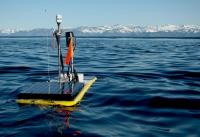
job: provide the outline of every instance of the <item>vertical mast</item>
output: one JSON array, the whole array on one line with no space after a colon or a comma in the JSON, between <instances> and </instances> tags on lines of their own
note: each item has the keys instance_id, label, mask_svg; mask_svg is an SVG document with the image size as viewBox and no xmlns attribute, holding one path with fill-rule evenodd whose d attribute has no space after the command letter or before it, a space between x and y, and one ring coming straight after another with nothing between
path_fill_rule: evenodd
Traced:
<instances>
[{"instance_id":1,"label":"vertical mast","mask_svg":"<svg viewBox=\"0 0 200 137\"><path fill-rule=\"evenodd\" d=\"M71 50L74 50L74 35L72 31L70 34L70 37L72 41L72 45L73 49ZM71 70L72 75L74 71L73 60L73 55L71 59L71 65L70 63L71 69Z\"/></svg>"},{"instance_id":2,"label":"vertical mast","mask_svg":"<svg viewBox=\"0 0 200 137\"><path fill-rule=\"evenodd\" d=\"M61 32L60 25L62 21L62 16L61 15L57 15L56 17L56 21L58 26L58 29L56 34L58 49L58 65L59 69L58 67L59 74L58 79L59 77L60 88L61 86L61 73L62 69L61 62L61 53L60 40Z\"/></svg>"},{"instance_id":3,"label":"vertical mast","mask_svg":"<svg viewBox=\"0 0 200 137\"><path fill-rule=\"evenodd\" d=\"M73 57L72 55L71 62L71 71L73 75L74 71L74 67L73 64L74 66L73 61ZM74 49L74 37L71 37L71 38L73 42L73 51Z\"/></svg>"}]
</instances>

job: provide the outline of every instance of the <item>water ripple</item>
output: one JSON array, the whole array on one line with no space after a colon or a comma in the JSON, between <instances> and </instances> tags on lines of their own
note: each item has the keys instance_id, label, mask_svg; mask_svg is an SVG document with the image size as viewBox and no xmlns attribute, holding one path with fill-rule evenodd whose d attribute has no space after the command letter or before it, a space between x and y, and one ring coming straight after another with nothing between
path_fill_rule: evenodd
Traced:
<instances>
[{"instance_id":1,"label":"water ripple","mask_svg":"<svg viewBox=\"0 0 200 137\"><path fill-rule=\"evenodd\" d=\"M134 136L141 137L152 136L156 137L177 136L199 136L200 132L199 126L200 118L200 52L199 39L134 39L120 38L116 39L108 38L77 38L78 46L76 49L74 62L78 71L90 76L97 76L98 79L86 95L80 105L76 108L61 108L37 106L18 106L15 101L17 95L25 86L35 82L47 81L49 76L52 78L57 76L57 49L51 47L51 39L47 38L30 38L0 38L0 49L1 53L0 64L0 89L1 93L0 100L0 136L49 136L89 136L93 137L114 136ZM62 39L61 43L63 55L66 54L66 46L62 43L66 40Z\"/></svg>"}]
</instances>

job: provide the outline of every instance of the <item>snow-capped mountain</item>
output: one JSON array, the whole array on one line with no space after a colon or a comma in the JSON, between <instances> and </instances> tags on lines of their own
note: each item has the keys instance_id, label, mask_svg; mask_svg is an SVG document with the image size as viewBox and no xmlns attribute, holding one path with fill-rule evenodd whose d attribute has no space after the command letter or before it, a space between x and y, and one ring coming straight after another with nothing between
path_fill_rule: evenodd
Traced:
<instances>
[{"instance_id":1,"label":"snow-capped mountain","mask_svg":"<svg viewBox=\"0 0 200 137\"><path fill-rule=\"evenodd\" d=\"M107 26L91 27L79 27L74 30L79 29L77 30L83 33L102 33L134 33L138 33L155 32L187 32L191 32L195 33L200 32L200 26L198 25L170 25L152 26L143 26L129 25L125 26L121 25L115 25L111 26Z\"/></svg>"},{"instance_id":2,"label":"snow-capped mountain","mask_svg":"<svg viewBox=\"0 0 200 137\"><path fill-rule=\"evenodd\" d=\"M93 27L83 26L75 28L65 29L62 31L73 31L78 36L106 36L104 37L111 36L115 36L142 37L200 37L200 25L168 25L152 26L148 26L128 25L114 25L110 26L103 26ZM0 36L47 36L47 35L52 33L53 29L43 29L23 30L3 29L5 30L0 30Z\"/></svg>"},{"instance_id":3,"label":"snow-capped mountain","mask_svg":"<svg viewBox=\"0 0 200 137\"><path fill-rule=\"evenodd\" d=\"M80 27L72 29L71 30L75 32L77 35L82 36L119 36L138 37L200 37L200 25L169 25L151 26L145 26L129 25L123 26L125 25L114 25L112 26L107 26L91 27L83 26L85 27Z\"/></svg>"},{"instance_id":4,"label":"snow-capped mountain","mask_svg":"<svg viewBox=\"0 0 200 137\"><path fill-rule=\"evenodd\" d=\"M9 35L14 33L18 31L19 30L13 29L12 29L6 28L8 29L4 29L0 30L0 34Z\"/></svg>"}]
</instances>

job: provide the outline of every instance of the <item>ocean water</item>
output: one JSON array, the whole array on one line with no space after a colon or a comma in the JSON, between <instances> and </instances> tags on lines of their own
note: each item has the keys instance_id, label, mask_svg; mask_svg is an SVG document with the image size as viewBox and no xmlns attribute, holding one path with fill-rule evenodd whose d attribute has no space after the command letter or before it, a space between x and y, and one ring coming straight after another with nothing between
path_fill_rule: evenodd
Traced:
<instances>
[{"instance_id":1,"label":"ocean water","mask_svg":"<svg viewBox=\"0 0 200 137\"><path fill-rule=\"evenodd\" d=\"M35 82L43 82L54 78L57 74L57 48L52 46L51 39L43 37L42 38L28 37L12 38L0 37L0 137L20 137L24 136L29 137L41 136L43 137L64 136L77 136L84 137L88 136L95 137L192 137L200 137L200 43L200 39L168 39L162 38L158 39L130 38L77 38L77 45L75 53L75 65L78 72L82 72L88 76L96 76L98 79L94 85L88 91L83 100L77 107L71 108L50 107L27 105L21 106L16 103L16 96L26 85L30 85ZM63 57L66 53L66 47L62 38Z\"/></svg>"}]
</instances>

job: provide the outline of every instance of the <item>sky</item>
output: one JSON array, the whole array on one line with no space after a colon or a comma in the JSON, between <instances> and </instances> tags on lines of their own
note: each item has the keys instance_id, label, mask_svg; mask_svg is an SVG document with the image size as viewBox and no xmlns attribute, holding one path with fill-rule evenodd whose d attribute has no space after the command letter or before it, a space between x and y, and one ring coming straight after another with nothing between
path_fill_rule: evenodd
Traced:
<instances>
[{"instance_id":1,"label":"sky","mask_svg":"<svg viewBox=\"0 0 200 137\"><path fill-rule=\"evenodd\" d=\"M127 25L131 24L140 25L161 25L170 24L181 25L185 24L194 25L200 25L200 0L0 0L0 29L12 28L13 29L22 29L45 28L54 28L56 25L55 18L56 14L61 14L63 17L62 27L67 28L83 26L92 26L113 25L118 24Z\"/></svg>"}]
</instances>

